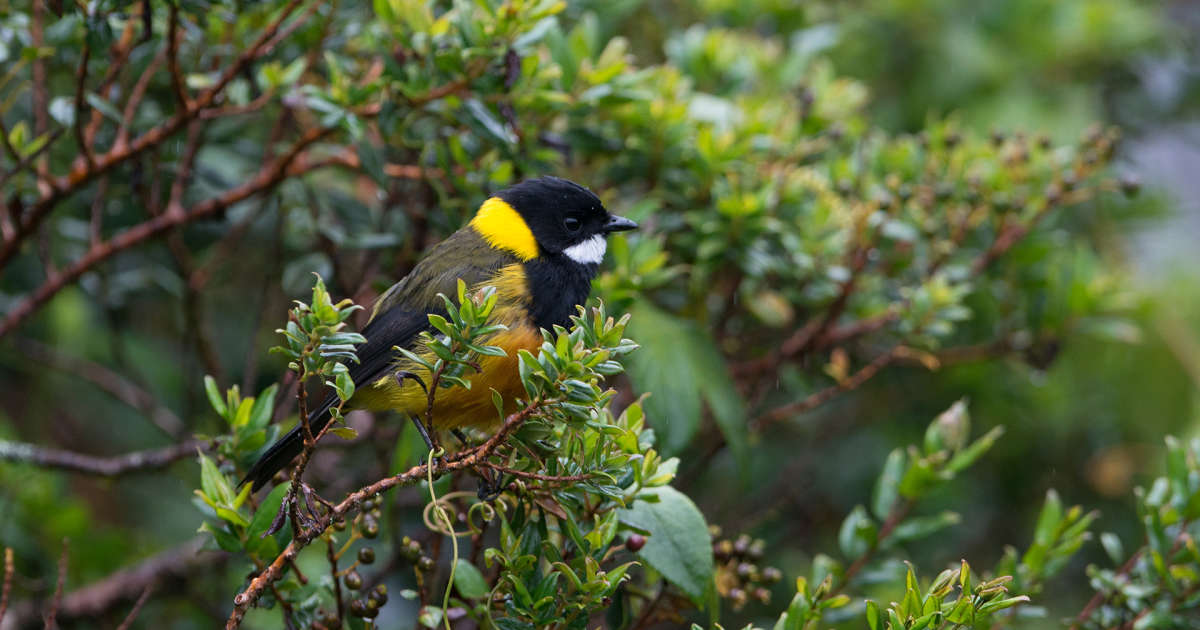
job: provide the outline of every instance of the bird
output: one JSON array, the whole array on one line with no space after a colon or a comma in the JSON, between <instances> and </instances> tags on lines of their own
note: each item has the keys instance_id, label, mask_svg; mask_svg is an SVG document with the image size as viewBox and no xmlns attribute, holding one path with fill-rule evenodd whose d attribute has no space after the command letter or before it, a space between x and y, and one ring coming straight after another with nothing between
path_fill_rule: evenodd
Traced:
<instances>
[{"instance_id":1,"label":"bird","mask_svg":"<svg viewBox=\"0 0 1200 630\"><path fill-rule=\"evenodd\" d=\"M479 357L479 372L469 377L473 387L442 390L435 397L432 417L435 431L455 430L467 426L486 426L496 419L491 389L510 401L524 392L519 376L518 353L522 348L536 354L544 339L540 330L569 325L571 316L586 300L606 250L608 235L637 228L636 221L610 213L592 191L574 182L551 175L522 181L486 199L466 225L430 249L409 274L386 290L377 300L361 333L367 341L356 348L357 361L346 366L357 390L342 409L392 410L411 417L432 450L433 446L419 417L426 412L429 371L397 351L397 347L435 358L419 341L422 331L433 331L428 315L447 313L441 295L454 296L460 279L473 291L493 286L498 300L489 321L506 327L481 342L502 348L506 355ZM252 490L260 489L304 450L303 427L298 425L267 449L239 485L252 483ZM307 417L312 435L317 435L331 419L330 408L338 402L336 394L330 394Z\"/></svg>"}]
</instances>

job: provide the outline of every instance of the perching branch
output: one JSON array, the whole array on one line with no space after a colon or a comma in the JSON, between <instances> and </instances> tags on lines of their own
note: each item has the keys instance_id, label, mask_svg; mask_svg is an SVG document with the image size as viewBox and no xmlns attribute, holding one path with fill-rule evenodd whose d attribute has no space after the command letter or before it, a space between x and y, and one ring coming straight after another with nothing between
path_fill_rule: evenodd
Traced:
<instances>
[{"instance_id":1,"label":"perching branch","mask_svg":"<svg viewBox=\"0 0 1200 630\"><path fill-rule=\"evenodd\" d=\"M0 440L0 460L15 461L45 468L58 469L104 477L114 477L164 468L174 462L195 456L197 450L208 451L212 442L194 439L163 448L135 452L113 457L100 457L23 443Z\"/></svg>"},{"instance_id":2,"label":"perching branch","mask_svg":"<svg viewBox=\"0 0 1200 630\"><path fill-rule=\"evenodd\" d=\"M120 374L101 364L65 353L56 348L32 339L17 338L12 341L19 353L38 362L86 380L128 406L146 415L152 423L173 439L181 437L186 429L183 420L170 409L161 403L156 396Z\"/></svg>"},{"instance_id":3,"label":"perching branch","mask_svg":"<svg viewBox=\"0 0 1200 630\"><path fill-rule=\"evenodd\" d=\"M164 551L128 568L117 571L98 581L64 595L58 610L58 620L69 620L99 617L119 605L137 600L152 586L157 587L169 582L195 579L204 575L215 565L225 561L229 555L222 552L200 552L203 546L203 538L195 538L175 548ZM33 600L14 603L11 612L18 628L26 625L36 617L39 607Z\"/></svg>"},{"instance_id":4,"label":"perching branch","mask_svg":"<svg viewBox=\"0 0 1200 630\"><path fill-rule=\"evenodd\" d=\"M353 492L316 521L313 526L296 536L271 564L256 576L245 589L234 598L234 608L226 624L226 630L232 630L239 627L247 609L259 599L267 587L281 577L284 570L300 551L331 526L335 520L342 519L356 511L365 499L396 487L415 484L425 479L429 472L427 465L423 464L414 467L403 473L383 479ZM509 435L543 407L553 401L535 400L520 411L507 417L501 428L482 445L433 461L434 476L481 465Z\"/></svg>"},{"instance_id":5,"label":"perching branch","mask_svg":"<svg viewBox=\"0 0 1200 630\"><path fill-rule=\"evenodd\" d=\"M199 203L186 210L164 213L129 229L104 242L89 248L85 254L62 270L10 310L0 324L0 337L4 337L61 290L75 281L87 271L116 254L178 226L211 216L242 200L270 189L287 178L307 171L294 168L292 164L305 148L331 133L333 129L320 127L308 130L302 138L296 142L284 156L265 166L251 179L217 197ZM0 250L0 265L3 261L3 252Z\"/></svg>"}]
</instances>

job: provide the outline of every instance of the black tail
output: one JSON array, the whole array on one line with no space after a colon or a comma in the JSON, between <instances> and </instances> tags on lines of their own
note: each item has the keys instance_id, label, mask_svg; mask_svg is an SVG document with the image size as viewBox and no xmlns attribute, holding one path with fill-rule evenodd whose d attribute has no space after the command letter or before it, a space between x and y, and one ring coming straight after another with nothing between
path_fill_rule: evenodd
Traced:
<instances>
[{"instance_id":1,"label":"black tail","mask_svg":"<svg viewBox=\"0 0 1200 630\"><path fill-rule=\"evenodd\" d=\"M252 482L252 490L256 491L268 483L276 473L285 467L298 455L302 452L304 440L302 426L298 425L268 449L251 468L239 485ZM329 409L337 398L333 395L323 404L309 414L309 426L314 436L320 432L330 420Z\"/></svg>"}]
</instances>

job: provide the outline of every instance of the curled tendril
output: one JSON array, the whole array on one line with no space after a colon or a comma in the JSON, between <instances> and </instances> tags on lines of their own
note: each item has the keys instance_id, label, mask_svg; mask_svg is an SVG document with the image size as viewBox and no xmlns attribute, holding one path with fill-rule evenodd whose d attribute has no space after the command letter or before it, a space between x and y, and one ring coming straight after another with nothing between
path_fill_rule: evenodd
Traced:
<instances>
[{"instance_id":1,"label":"curled tendril","mask_svg":"<svg viewBox=\"0 0 1200 630\"><path fill-rule=\"evenodd\" d=\"M483 525L496 517L496 508L490 502L478 501L472 504L467 510L467 531L459 532L450 529L446 524L455 521L451 516L458 513L452 501L460 498L475 499L476 493L468 491L456 491L440 496L434 501L427 503L422 514L423 521L426 527L432 531L447 536L463 537L481 534L483 530ZM443 511L445 518L438 514L437 510ZM503 497L496 500L503 503Z\"/></svg>"}]
</instances>

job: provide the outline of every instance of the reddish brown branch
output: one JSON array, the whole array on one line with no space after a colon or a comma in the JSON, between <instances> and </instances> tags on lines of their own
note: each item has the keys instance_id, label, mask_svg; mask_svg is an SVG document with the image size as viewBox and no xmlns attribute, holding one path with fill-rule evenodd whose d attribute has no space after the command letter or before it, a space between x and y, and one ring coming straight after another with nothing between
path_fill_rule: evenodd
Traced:
<instances>
[{"instance_id":1,"label":"reddish brown branch","mask_svg":"<svg viewBox=\"0 0 1200 630\"><path fill-rule=\"evenodd\" d=\"M282 576L284 570L302 549L323 533L336 520L357 511L365 499L395 487L413 484L425 479L430 472L425 464L414 467L403 473L383 479L351 493L303 533L295 537L270 565L256 576L245 589L234 598L234 608L226 624L226 630L232 630L239 627L247 608L255 603L268 587ZM446 473L478 466L516 429L549 401L534 401L522 410L509 416L499 430L480 446L460 452L434 462L432 474L436 477Z\"/></svg>"},{"instance_id":2,"label":"reddish brown branch","mask_svg":"<svg viewBox=\"0 0 1200 630\"><path fill-rule=\"evenodd\" d=\"M110 97L109 89L117 78L127 61L134 45L135 20L128 20L119 39L110 48L111 58L104 76L96 90L97 93ZM84 133L86 143L91 147L94 143L95 137L104 118L101 112L93 108L91 114L90 119Z\"/></svg>"},{"instance_id":3,"label":"reddish brown branch","mask_svg":"<svg viewBox=\"0 0 1200 630\"><path fill-rule=\"evenodd\" d=\"M4 562L2 586L0 586L0 623L2 623L8 608L8 606L14 572L14 556L12 548L6 547L4 551Z\"/></svg>"},{"instance_id":4,"label":"reddish brown branch","mask_svg":"<svg viewBox=\"0 0 1200 630\"><path fill-rule=\"evenodd\" d=\"M122 116L111 151L125 151L128 147L128 139L133 120L137 110L144 97L150 82L165 58L165 48L151 60L134 85L126 101Z\"/></svg>"},{"instance_id":5,"label":"reddish brown branch","mask_svg":"<svg viewBox=\"0 0 1200 630\"><path fill-rule=\"evenodd\" d=\"M76 141L84 158L87 168L93 168L95 159L90 146L86 138L84 123L84 110L88 63L90 59L90 48L85 37L80 62L76 74L76 90L74 102L74 115L73 128Z\"/></svg>"},{"instance_id":6,"label":"reddish brown branch","mask_svg":"<svg viewBox=\"0 0 1200 630\"><path fill-rule=\"evenodd\" d=\"M180 225L213 215L244 199L272 188L287 177L303 172L289 167L302 150L333 131L326 128L312 128L283 156L260 170L256 176L219 196L197 204L185 211L162 214L125 231L98 245L90 248L83 256L63 269L57 276L49 280L10 310L0 325L0 337L5 336L51 298L90 269L118 253Z\"/></svg>"},{"instance_id":7,"label":"reddish brown branch","mask_svg":"<svg viewBox=\"0 0 1200 630\"><path fill-rule=\"evenodd\" d=\"M904 346L898 346L878 356L843 381L814 393L804 399L775 408L763 414L752 422L752 429L760 430L767 425L814 409L828 402L839 394L858 388L884 368L905 353Z\"/></svg>"},{"instance_id":8,"label":"reddish brown branch","mask_svg":"<svg viewBox=\"0 0 1200 630\"><path fill-rule=\"evenodd\" d=\"M45 468L58 469L103 477L114 477L163 468L176 461L194 456L198 450L209 450L212 442L194 439L163 448L138 451L114 457L100 457L57 449L48 448L30 444L0 440L0 460L14 461Z\"/></svg>"},{"instance_id":9,"label":"reddish brown branch","mask_svg":"<svg viewBox=\"0 0 1200 630\"><path fill-rule=\"evenodd\" d=\"M62 601L63 590L69 565L69 539L63 538L62 549L58 564L58 572L55 590L47 613L45 617L45 622L44 626L46 630L55 630L57 627L56 620L59 608Z\"/></svg>"},{"instance_id":10,"label":"reddish brown branch","mask_svg":"<svg viewBox=\"0 0 1200 630\"><path fill-rule=\"evenodd\" d=\"M568 475L562 476L528 472L514 469L501 465L488 462L484 462L481 467L491 469L501 473L509 474L517 477L553 483L571 483L585 481L594 478L596 475L592 473L587 473L575 475Z\"/></svg>"},{"instance_id":11,"label":"reddish brown branch","mask_svg":"<svg viewBox=\"0 0 1200 630\"><path fill-rule=\"evenodd\" d=\"M36 204L31 207L28 216L18 221L14 235L0 246L0 268L4 267L16 253L24 239L33 233L58 202L67 197L95 178L106 173L118 165L163 142L197 116L204 109L211 106L231 81L253 60L266 53L273 44L282 24L300 4L300 0L291 0L261 33L254 43L231 63L212 86L198 95L189 106L126 145L118 145L106 153L95 157L94 162L76 166L66 175L53 179ZM39 15L40 3L35 3L35 16ZM291 24L286 32L291 32L298 24ZM0 337L9 329L4 325ZM39 82L35 79L35 94Z\"/></svg>"},{"instance_id":12,"label":"reddish brown branch","mask_svg":"<svg viewBox=\"0 0 1200 630\"><path fill-rule=\"evenodd\" d=\"M154 588L154 584L149 584L144 589L141 595L135 603L132 609L116 630L128 630L136 619L152 592Z\"/></svg>"},{"instance_id":13,"label":"reddish brown branch","mask_svg":"<svg viewBox=\"0 0 1200 630\"><path fill-rule=\"evenodd\" d=\"M178 62L179 38L179 9L176 3L170 3L168 25L167 60L171 86L177 101L182 109L187 110L191 108L191 104L185 88L183 75Z\"/></svg>"},{"instance_id":14,"label":"reddish brown branch","mask_svg":"<svg viewBox=\"0 0 1200 630\"><path fill-rule=\"evenodd\" d=\"M196 538L176 548L164 551L128 568L117 571L98 581L66 594L62 599L58 617L62 619L95 618L126 602L134 602L151 586L157 587L170 581L184 581L208 574L213 565L223 562L229 555L218 552L199 554L204 542L202 538ZM23 627L36 617L39 606L33 601L16 602L11 611L18 627Z\"/></svg>"},{"instance_id":15,"label":"reddish brown branch","mask_svg":"<svg viewBox=\"0 0 1200 630\"><path fill-rule=\"evenodd\" d=\"M861 555L854 560L847 568L843 575L837 588L831 590L823 599L829 599L841 593L848 586L850 581L866 566L875 553L892 534L896 528L906 517L913 505L912 501L904 498L894 506L881 526L873 544Z\"/></svg>"},{"instance_id":16,"label":"reddish brown branch","mask_svg":"<svg viewBox=\"0 0 1200 630\"><path fill-rule=\"evenodd\" d=\"M159 402L158 398L138 385L105 366L89 360L67 354L56 348L31 339L17 338L12 341L18 351L37 362L82 378L108 393L118 400L146 415L160 429L170 437L179 438L186 428L182 420L171 410Z\"/></svg>"}]
</instances>

